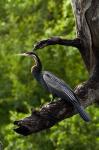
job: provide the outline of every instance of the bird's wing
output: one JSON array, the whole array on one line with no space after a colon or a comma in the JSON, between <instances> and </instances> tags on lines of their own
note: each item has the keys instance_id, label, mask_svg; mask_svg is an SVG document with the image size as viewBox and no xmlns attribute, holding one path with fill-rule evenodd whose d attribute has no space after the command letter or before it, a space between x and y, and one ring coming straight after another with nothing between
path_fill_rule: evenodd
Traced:
<instances>
[{"instance_id":1,"label":"bird's wing","mask_svg":"<svg viewBox=\"0 0 99 150\"><path fill-rule=\"evenodd\" d=\"M50 91L52 90L50 89L54 90L54 88L57 92L61 92L67 95L70 99L71 103L77 102L77 98L75 96L73 91L72 90L65 82L54 75L52 73L45 71L43 75L43 78L47 85Z\"/></svg>"},{"instance_id":2,"label":"bird's wing","mask_svg":"<svg viewBox=\"0 0 99 150\"><path fill-rule=\"evenodd\" d=\"M55 92L54 94L57 94L59 96L60 94L58 93L62 93L61 96L63 93L64 97L63 95L64 98L65 94L67 99L66 100L72 104L73 104L73 105L79 113L82 118L86 121L88 121L86 122L90 121L90 118L84 110L80 103L79 103L78 99L74 93L70 87L69 89L69 87L65 82L54 75L52 73L48 72L44 72L43 76L43 80L44 80L49 90L53 94L53 91Z\"/></svg>"},{"instance_id":3,"label":"bird's wing","mask_svg":"<svg viewBox=\"0 0 99 150\"><path fill-rule=\"evenodd\" d=\"M63 95L63 99L65 99L64 97L66 96L66 101L70 102L76 109L79 113L82 118L86 121L90 121L90 118L84 110L80 103L78 99L70 87L62 80L56 77L56 76L49 72L44 72L43 76L43 80L44 80L49 90L52 94L56 94L56 95L61 97L61 99Z\"/></svg>"}]
</instances>

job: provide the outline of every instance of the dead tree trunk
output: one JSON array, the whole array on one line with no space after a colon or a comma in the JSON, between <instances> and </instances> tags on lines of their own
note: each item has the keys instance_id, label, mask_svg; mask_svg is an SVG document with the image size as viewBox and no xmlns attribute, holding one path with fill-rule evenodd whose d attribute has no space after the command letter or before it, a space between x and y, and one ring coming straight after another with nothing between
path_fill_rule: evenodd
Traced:
<instances>
[{"instance_id":1,"label":"dead tree trunk","mask_svg":"<svg viewBox=\"0 0 99 150\"><path fill-rule=\"evenodd\" d=\"M60 45L71 46L76 47L79 51L89 73L89 79L83 83L77 86L75 92L79 98L80 101L83 106L86 107L90 105L99 101L99 55L99 34L99 1L97 0L72 0L72 5L75 16L76 24L77 36L75 39L71 40L66 39L62 39L58 37L54 37L49 39L38 42L35 46L35 49L42 48L49 45L62 44ZM33 110L31 116L28 117L18 121L13 122L19 127L15 129L16 132L23 135L28 135L32 133L38 132L45 129L49 128L56 124L58 122L64 119L72 116L76 113L73 107L68 104L66 104L63 100L59 99L57 101L53 102L50 103L42 107L39 111Z\"/></svg>"}]
</instances>

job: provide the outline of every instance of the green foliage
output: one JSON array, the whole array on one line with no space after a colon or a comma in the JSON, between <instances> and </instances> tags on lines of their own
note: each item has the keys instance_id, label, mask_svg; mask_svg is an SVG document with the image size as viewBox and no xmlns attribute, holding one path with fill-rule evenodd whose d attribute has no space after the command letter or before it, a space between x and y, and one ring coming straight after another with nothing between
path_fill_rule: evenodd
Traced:
<instances>
[{"instance_id":1,"label":"green foliage","mask_svg":"<svg viewBox=\"0 0 99 150\"><path fill-rule=\"evenodd\" d=\"M93 121L91 123L87 124L82 121L78 115L71 118L63 121L49 130L26 137L16 134L13 130L13 121L28 116L32 107L36 107L38 108L44 103L48 102L50 99L50 97L33 78L30 72L30 69L33 62L28 58L20 58L15 54L32 49L33 45L36 41L53 36L61 36L71 38L75 37L75 25L74 18L70 4L70 0L60 0L56 1L50 0L42 1L44 0L0 0L0 121L0 139L3 145L5 150L44 150L48 149L49 150L65 150L69 149L76 150L82 149L89 150L99 150L99 129L98 114L99 116L98 108L92 107L88 109ZM38 50L38 54L42 61L45 69L51 71L71 85L72 88L87 78L87 74L84 67L83 63L78 51L74 49L60 46L50 46L41 50Z\"/></svg>"}]
</instances>

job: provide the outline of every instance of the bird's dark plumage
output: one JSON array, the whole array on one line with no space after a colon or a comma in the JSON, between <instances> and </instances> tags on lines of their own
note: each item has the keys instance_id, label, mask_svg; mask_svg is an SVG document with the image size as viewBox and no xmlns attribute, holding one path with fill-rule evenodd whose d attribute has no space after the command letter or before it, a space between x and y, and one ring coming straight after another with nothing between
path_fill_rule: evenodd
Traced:
<instances>
[{"instance_id":1,"label":"bird's dark plumage","mask_svg":"<svg viewBox=\"0 0 99 150\"><path fill-rule=\"evenodd\" d=\"M89 116L88 116L79 102L78 98L77 97L71 88L62 80L57 77L53 74L47 71L42 71L42 65L40 60L38 56L33 52L27 52L21 55L33 57L35 61L36 65L32 67L31 71L34 76L39 83L48 91L54 96L60 97L61 98L65 100L74 106L74 107L80 115L85 121L90 121L90 120Z\"/></svg>"}]
</instances>

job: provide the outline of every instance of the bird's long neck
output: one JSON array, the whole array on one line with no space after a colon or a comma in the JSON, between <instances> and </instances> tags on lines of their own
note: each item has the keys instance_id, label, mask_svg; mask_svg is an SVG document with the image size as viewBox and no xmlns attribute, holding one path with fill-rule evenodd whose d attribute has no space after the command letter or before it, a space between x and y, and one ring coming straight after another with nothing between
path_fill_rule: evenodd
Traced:
<instances>
[{"instance_id":1,"label":"bird's long neck","mask_svg":"<svg viewBox=\"0 0 99 150\"><path fill-rule=\"evenodd\" d=\"M34 57L33 58L35 61L35 66L32 67L31 70L32 73L37 80L41 79L40 78L40 75L42 71L42 65L40 60L38 56L36 54L32 56Z\"/></svg>"}]
</instances>

